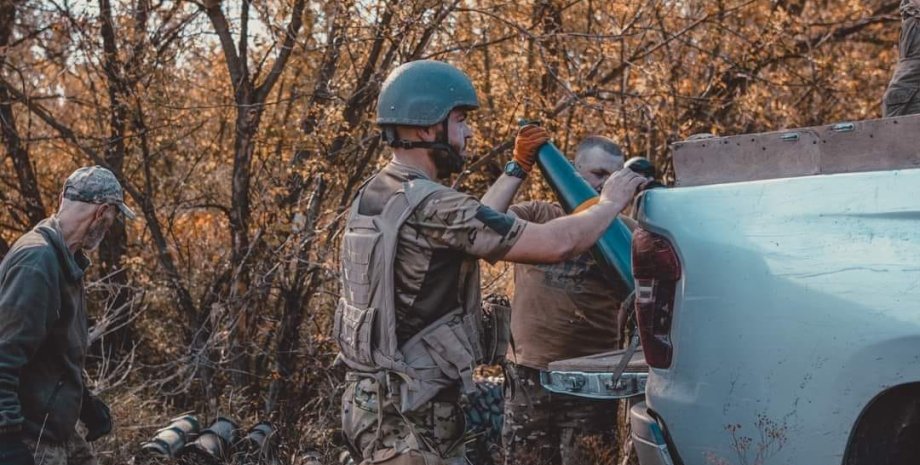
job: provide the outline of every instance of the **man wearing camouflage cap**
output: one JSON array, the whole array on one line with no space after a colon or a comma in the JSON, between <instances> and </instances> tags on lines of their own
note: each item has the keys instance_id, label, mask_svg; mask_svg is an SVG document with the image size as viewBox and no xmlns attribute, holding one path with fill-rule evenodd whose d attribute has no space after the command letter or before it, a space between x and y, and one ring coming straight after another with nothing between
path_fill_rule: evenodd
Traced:
<instances>
[{"instance_id":1,"label":"man wearing camouflage cap","mask_svg":"<svg viewBox=\"0 0 920 465\"><path fill-rule=\"evenodd\" d=\"M135 215L125 204L121 186L111 171L98 166L79 168L67 179L60 197L60 206L56 214L41 222L17 241L0 263L0 463L7 465L93 465L97 463L87 443L109 433L112 427L111 417L107 406L89 392L82 376L89 339L83 278L90 263L85 254L96 249L118 214L132 220ZM82 420L87 431L85 438L76 432L77 420Z\"/></svg>"},{"instance_id":2,"label":"man wearing camouflage cap","mask_svg":"<svg viewBox=\"0 0 920 465\"><path fill-rule=\"evenodd\" d=\"M478 258L534 263L555 263L580 254L592 246L646 179L624 169L613 175L605 185L598 204L578 214L534 225L504 213L521 183L533 167L538 148L550 138L539 126L525 126L516 137L513 159L482 201L436 182L462 170L471 133L466 114L479 106L472 82L461 70L440 61L423 60L400 65L382 84L376 113L385 141L393 148L393 159L361 188L351 207L342 240L341 261L342 295L335 314L333 336L340 348L339 360L348 366L342 416L344 436L363 464L413 465L466 464L463 413L458 404L461 392L473 392L472 370L491 350L482 340Z\"/></svg>"}]
</instances>

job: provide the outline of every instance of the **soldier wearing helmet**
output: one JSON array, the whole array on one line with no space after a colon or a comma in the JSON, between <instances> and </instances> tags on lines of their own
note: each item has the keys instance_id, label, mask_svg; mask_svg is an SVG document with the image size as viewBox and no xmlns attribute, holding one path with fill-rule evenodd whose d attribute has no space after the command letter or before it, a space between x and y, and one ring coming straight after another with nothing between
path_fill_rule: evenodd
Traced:
<instances>
[{"instance_id":1,"label":"soldier wearing helmet","mask_svg":"<svg viewBox=\"0 0 920 465\"><path fill-rule=\"evenodd\" d=\"M479 106L472 82L462 71L441 61L424 60L404 64L393 71L383 84L378 100L377 121L393 152L391 161L361 188L351 207L342 240L341 261L342 295L335 313L333 336L340 348L339 361L348 366L342 413L344 435L362 463L413 464L465 464L463 413L459 405L460 394L473 391L472 372L487 351L480 337L481 316L478 259L539 263L557 262L586 251L601 235L646 179L625 169L610 177L597 205L577 215L559 218L544 224L532 224L503 213L534 163L537 148L548 139L548 132L534 125L521 130L515 142L514 159L482 201L436 182L462 170L471 133L466 114Z\"/></svg>"}]
</instances>

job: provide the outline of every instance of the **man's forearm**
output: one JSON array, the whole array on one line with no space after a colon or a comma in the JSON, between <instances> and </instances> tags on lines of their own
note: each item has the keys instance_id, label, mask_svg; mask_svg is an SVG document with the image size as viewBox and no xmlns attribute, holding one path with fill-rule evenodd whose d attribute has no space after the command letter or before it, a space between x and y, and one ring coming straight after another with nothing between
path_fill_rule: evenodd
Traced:
<instances>
[{"instance_id":1,"label":"man's forearm","mask_svg":"<svg viewBox=\"0 0 920 465\"><path fill-rule=\"evenodd\" d=\"M555 229L560 241L570 249L567 259L582 254L590 249L609 227L620 211L612 203L599 203L580 213L559 218L550 222Z\"/></svg>"},{"instance_id":2,"label":"man's forearm","mask_svg":"<svg viewBox=\"0 0 920 465\"><path fill-rule=\"evenodd\" d=\"M495 210L503 213L507 211L508 207L510 206L517 191L524 181L518 177L502 174L498 180L492 185L481 199L481 203Z\"/></svg>"},{"instance_id":3,"label":"man's forearm","mask_svg":"<svg viewBox=\"0 0 920 465\"><path fill-rule=\"evenodd\" d=\"M505 256L504 260L521 263L558 263L583 253L592 247L617 216L619 208L610 202L602 202L580 213L558 218L543 224L529 223L518 240Z\"/></svg>"}]
</instances>

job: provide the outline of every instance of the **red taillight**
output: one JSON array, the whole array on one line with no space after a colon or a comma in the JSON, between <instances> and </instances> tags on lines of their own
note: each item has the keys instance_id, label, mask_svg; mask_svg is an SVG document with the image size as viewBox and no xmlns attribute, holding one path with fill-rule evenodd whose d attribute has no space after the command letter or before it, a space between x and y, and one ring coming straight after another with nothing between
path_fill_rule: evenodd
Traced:
<instances>
[{"instance_id":1,"label":"red taillight","mask_svg":"<svg viewBox=\"0 0 920 465\"><path fill-rule=\"evenodd\" d=\"M677 283L681 276L681 269L677 254L670 242L664 237L639 228L634 231L632 242L632 267L636 285L636 311L639 330L645 357L649 366L656 368L666 368L670 366L672 357L672 347L670 335L675 295Z\"/></svg>"}]
</instances>

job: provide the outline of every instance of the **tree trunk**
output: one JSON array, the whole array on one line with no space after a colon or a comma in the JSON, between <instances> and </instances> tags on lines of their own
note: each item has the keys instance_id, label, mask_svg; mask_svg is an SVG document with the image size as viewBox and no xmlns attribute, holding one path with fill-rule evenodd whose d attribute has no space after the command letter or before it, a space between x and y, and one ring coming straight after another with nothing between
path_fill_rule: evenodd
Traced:
<instances>
[{"instance_id":1,"label":"tree trunk","mask_svg":"<svg viewBox=\"0 0 920 465\"><path fill-rule=\"evenodd\" d=\"M556 102L560 67L562 61L560 44L557 35L562 29L562 5L556 0L538 0L535 6L535 23L539 23L542 36L541 45L545 51L543 63L544 64L540 87L543 100L541 107L547 108Z\"/></svg>"},{"instance_id":2,"label":"tree trunk","mask_svg":"<svg viewBox=\"0 0 920 465\"><path fill-rule=\"evenodd\" d=\"M41 198L37 180L27 149L23 145L18 131L12 106L12 98L8 88L0 81L0 126L5 147L12 160L19 184L19 192L24 202L24 210L32 227L46 217L46 211ZM17 3L10 0L0 0L0 68L5 68L6 59L5 50L9 43L15 21Z\"/></svg>"},{"instance_id":3,"label":"tree trunk","mask_svg":"<svg viewBox=\"0 0 920 465\"><path fill-rule=\"evenodd\" d=\"M318 285L317 270L311 270L309 263L310 252L315 244L315 224L326 189L326 184L323 178L318 175L315 180L313 192L307 206L305 223L301 231L297 251L293 258L294 275L290 288L283 292L283 310L273 376L266 403L266 414L275 411L284 395L287 384L294 372L295 355L300 346L300 328L313 293Z\"/></svg>"},{"instance_id":4,"label":"tree trunk","mask_svg":"<svg viewBox=\"0 0 920 465\"><path fill-rule=\"evenodd\" d=\"M250 196L252 159L255 147L255 137L258 132L265 102L286 66L294 46L296 36L301 26L306 0L297 0L293 5L289 23L277 57L264 81L256 87L250 72L248 57L248 25L250 0L244 0L240 5L239 40L235 47L229 24L219 1L209 0L203 6L220 41L226 63L228 74L233 87L237 113L235 126L234 149L234 159L231 186L230 230L232 239L230 264L232 276L227 304L231 313L236 319L231 336L231 365L234 369L231 378L235 388L242 388L248 385L250 356L245 349L245 342L252 334L255 313L250 304L249 286L252 269L248 265L250 257L258 255L249 233L251 210Z\"/></svg>"},{"instance_id":5,"label":"tree trunk","mask_svg":"<svg viewBox=\"0 0 920 465\"><path fill-rule=\"evenodd\" d=\"M112 8L110 0L99 0L101 31L104 52L103 65L108 93L110 133L105 145L104 158L110 169L121 176L127 153L126 141L129 110L128 103L130 92L124 69L118 55L118 39L114 26ZM111 304L116 308L124 308L133 296L128 287L129 276L121 264L127 251L127 232L124 222L115 222L109 230L99 248L100 268L105 284L114 289L115 295ZM134 339L131 325L129 324L109 336L110 348L117 352L129 348ZM138 9L144 8L145 2L140 2Z\"/></svg>"}]
</instances>

